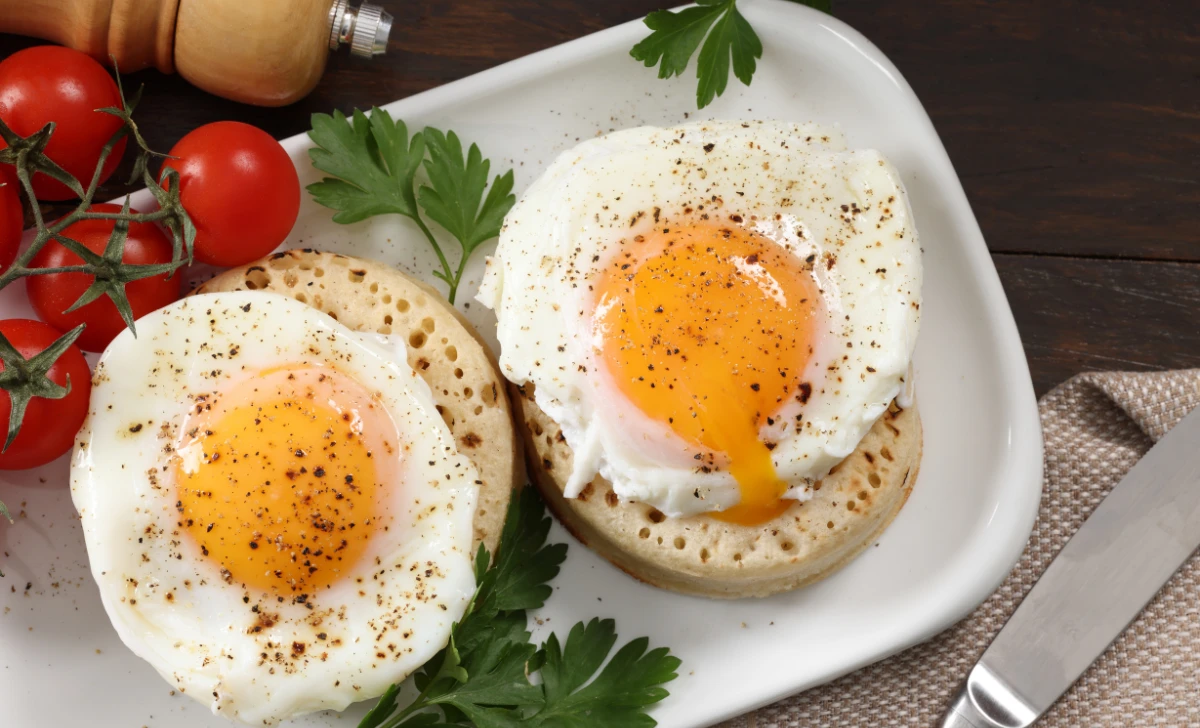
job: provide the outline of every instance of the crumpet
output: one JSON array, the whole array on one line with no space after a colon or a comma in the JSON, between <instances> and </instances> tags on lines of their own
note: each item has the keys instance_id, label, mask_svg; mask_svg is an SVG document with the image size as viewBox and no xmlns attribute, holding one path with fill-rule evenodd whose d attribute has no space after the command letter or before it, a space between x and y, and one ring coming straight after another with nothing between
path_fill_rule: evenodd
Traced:
<instances>
[{"instance_id":1,"label":"crumpet","mask_svg":"<svg viewBox=\"0 0 1200 728\"><path fill-rule=\"evenodd\" d=\"M558 426L538 407L533 384L513 388L534 480L555 515L580 541L632 576L652 585L682 593L717 598L761 597L798 588L832 574L877 539L903 506L916 479L922 444L921 424L916 408L901 409L894 403L869 431L856 450L814 486L814 498L793 505L772 520L753 526L724 522L707 515L670 518L651 506L621 499L601 476L591 481L575 499L562 496L573 456Z\"/></svg>"}]
</instances>

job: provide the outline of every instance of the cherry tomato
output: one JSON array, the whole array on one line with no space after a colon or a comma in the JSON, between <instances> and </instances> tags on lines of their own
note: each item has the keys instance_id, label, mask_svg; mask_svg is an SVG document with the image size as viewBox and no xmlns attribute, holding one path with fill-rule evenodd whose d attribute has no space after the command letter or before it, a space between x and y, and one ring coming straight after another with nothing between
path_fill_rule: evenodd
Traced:
<instances>
[{"instance_id":1,"label":"cherry tomato","mask_svg":"<svg viewBox=\"0 0 1200 728\"><path fill-rule=\"evenodd\" d=\"M23 228L23 210L19 188L19 182L11 168L0 164L0 216L0 272L6 270L16 258L21 240Z\"/></svg>"},{"instance_id":2,"label":"cherry tomato","mask_svg":"<svg viewBox=\"0 0 1200 728\"><path fill-rule=\"evenodd\" d=\"M242 265L263 257L283 242L292 229L299 211L300 191L298 175L287 153L274 138L257 128L243 123L226 121L207 124L187 134L172 149L163 169L175 168L180 174L181 201L197 229L194 250L195 258L201 262L224 266Z\"/></svg>"},{"instance_id":3,"label":"cherry tomato","mask_svg":"<svg viewBox=\"0 0 1200 728\"><path fill-rule=\"evenodd\" d=\"M101 351L126 327L114 303L106 294L72 312L65 312L93 282L94 276L84 273L60 273L30 276L25 279L30 302L40 319L66 332L83 322L87 327L76 343L85 351ZM163 274L133 281L124 286L135 320L180 298L180 276ZM121 259L126 263L143 265L171 262L172 246L167 236L151 223L131 223ZM68 226L62 234L79 242L94 253L103 253L115 224L110 220L84 220ZM30 267L63 267L82 263L79 257L55 241L51 241L34 256ZM119 212L121 207L111 204L98 204L91 207L92 211Z\"/></svg>"},{"instance_id":4,"label":"cherry tomato","mask_svg":"<svg viewBox=\"0 0 1200 728\"><path fill-rule=\"evenodd\" d=\"M19 51L0 62L0 118L17 134L24 137L36 132L49 122L55 122L56 128L45 149L47 155L86 187L91 180L103 146L120 129L122 122L116 116L95 110L105 107L119 107L121 103L117 85L106 69L95 60L80 51L58 46L38 46ZM32 179L35 195L42 200L66 200L76 196L67 186L42 174L38 174ZM106 180L115 169L125 148L126 139L122 139L105 162L100 182Z\"/></svg>"},{"instance_id":5,"label":"cherry tomato","mask_svg":"<svg viewBox=\"0 0 1200 728\"><path fill-rule=\"evenodd\" d=\"M15 470L35 467L51 462L68 451L87 414L91 387L91 374L83 355L75 345L71 345L56 361L47 374L48 378L61 386L69 386L69 392L61 399L31 398L24 415L19 433L11 445L0 456L0 470ZM46 349L61 336L61 332L42 322L24 319L0 320L0 331L25 359L29 359ZM11 400L8 392L0 389L0 446L7 439ZM0 372L5 368L0 361Z\"/></svg>"}]
</instances>

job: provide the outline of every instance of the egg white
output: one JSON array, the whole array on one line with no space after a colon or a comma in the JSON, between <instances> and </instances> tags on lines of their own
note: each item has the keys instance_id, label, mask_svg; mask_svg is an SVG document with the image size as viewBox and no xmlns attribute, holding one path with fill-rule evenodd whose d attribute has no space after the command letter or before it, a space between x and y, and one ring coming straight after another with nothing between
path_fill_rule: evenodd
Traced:
<instances>
[{"instance_id":1,"label":"egg white","mask_svg":"<svg viewBox=\"0 0 1200 728\"><path fill-rule=\"evenodd\" d=\"M89 418L78 439L71 472L72 495L82 521L91 568L108 614L122 641L180 691L210 706L215 714L258 726L312 711L345 708L349 703L373 697L418 668L447 643L451 624L462 615L475 586L470 555L478 473L458 451L426 385L406 363L402 343L398 351L373 337L362 337L323 314L289 298L261 291L201 295L182 300L137 321L137 337L126 330L108 347L95 371ZM407 451L401 452L403 483L380 483L393 526L374 533L366 554L351 574L302 603L251 592L222 578L220 565L204 557L179 524L170 457L191 393L209 391L261 369L302 363L332 365L376 395L397 426Z\"/></svg>"},{"instance_id":2,"label":"egg white","mask_svg":"<svg viewBox=\"0 0 1200 728\"><path fill-rule=\"evenodd\" d=\"M728 508L740 500L738 485L726 471L699 472L678 438L640 412L607 381L594 350L592 282L625 240L662 220L685 224L698 216L746 226L776 242L808 267L823 300L812 357L801 380L813 389L805 404L791 403L761 435L777 443L771 454L777 473L791 485L788 498L811 498L811 484L851 453L894 398L903 393L918 329L922 272L920 248L905 190L895 169L876 150L849 151L839 130L811 124L711 121L664 129L649 127L624 130L583 143L561 155L528 190L506 218L496 253L490 262L477 300L497 312L502 372L516 384L534 383L538 405L559 424L575 458L565 494L573 497L598 473L608 480L621 498L650 504L672 517Z\"/></svg>"}]
</instances>

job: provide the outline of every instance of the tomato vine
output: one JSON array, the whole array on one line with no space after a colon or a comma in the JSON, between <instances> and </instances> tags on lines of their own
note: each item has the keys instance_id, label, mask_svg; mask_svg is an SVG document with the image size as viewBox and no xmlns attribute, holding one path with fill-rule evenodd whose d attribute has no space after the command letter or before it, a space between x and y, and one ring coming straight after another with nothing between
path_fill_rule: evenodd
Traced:
<instances>
[{"instance_id":1,"label":"tomato vine","mask_svg":"<svg viewBox=\"0 0 1200 728\"><path fill-rule=\"evenodd\" d=\"M96 110L119 118L123 124L102 149L93 174L86 186L48 157L44 151L55 130L54 122L23 138L0 119L0 135L6 146L0 153L0 164L11 165L31 210L35 233L30 245L0 276L0 289L24 277L55 273L86 273L95 279L69 310L73 310L105 295L113 302L126 325L136 334L135 322L124 287L130 282L152 276L170 274L191 263L196 229L181 203L178 172L166 168L158 180L149 171L150 158L167 156L151 150L131 115L142 97L142 86L127 102L118 72L116 76L120 105ZM0 387L12 400L7 440L1 450L6 450L20 430L26 404L34 397L57 399L65 396L70 387L47 387L44 373L79 334L81 327L64 336L49 351L53 356L27 359L0 333L0 358L7 376L0 376ZM105 164L121 140L129 138L137 148L131 183L141 179L159 205L151 212L134 212L127 197L119 212L91 211ZM172 261L159 264L128 264L121 261L130 223L158 223L168 231L172 242ZM68 186L80 199L74 210L52 222L45 221L33 189L32 177L39 172ZM115 223L104 254L97 254L63 233L71 225L82 220L111 220ZM82 264L57 267L30 267L31 261L52 239L80 258Z\"/></svg>"}]
</instances>

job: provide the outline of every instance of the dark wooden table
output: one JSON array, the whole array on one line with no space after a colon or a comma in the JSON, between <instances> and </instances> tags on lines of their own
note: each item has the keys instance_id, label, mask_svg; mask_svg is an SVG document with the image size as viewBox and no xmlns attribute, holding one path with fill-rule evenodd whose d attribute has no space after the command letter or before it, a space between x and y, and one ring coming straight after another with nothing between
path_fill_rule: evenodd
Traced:
<instances>
[{"instance_id":1,"label":"dark wooden table","mask_svg":"<svg viewBox=\"0 0 1200 728\"><path fill-rule=\"evenodd\" d=\"M1039 395L1074 373L1089 370L1200 367L1200 4L1186 0L1059 0L924 0L920 2L835 0L835 14L869 37L895 62L927 108L964 183L1014 310ZM396 17L387 55L368 64L337 54L314 94L286 109L248 108L207 95L180 80L147 71L132 77L151 85L138 120L152 148L165 150L191 128L216 119L244 119L282 138L307 130L310 113L387 103L677 3L673 0L381 0ZM28 39L0 35L0 56L35 43ZM114 183L107 196L126 192Z\"/></svg>"}]
</instances>

